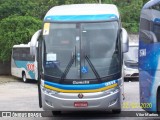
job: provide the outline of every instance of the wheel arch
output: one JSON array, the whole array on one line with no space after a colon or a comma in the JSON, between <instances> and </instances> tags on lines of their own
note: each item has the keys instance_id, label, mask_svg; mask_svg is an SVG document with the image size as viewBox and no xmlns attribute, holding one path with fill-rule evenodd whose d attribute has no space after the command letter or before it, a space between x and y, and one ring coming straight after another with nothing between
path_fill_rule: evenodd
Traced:
<instances>
[{"instance_id":1,"label":"wheel arch","mask_svg":"<svg viewBox=\"0 0 160 120\"><path fill-rule=\"evenodd\" d=\"M160 112L160 105L159 101L160 103L160 86L158 86L156 96L156 110L159 114ZM158 102L159 104L159 105L158 107Z\"/></svg>"},{"instance_id":2,"label":"wheel arch","mask_svg":"<svg viewBox=\"0 0 160 120\"><path fill-rule=\"evenodd\" d=\"M25 74L26 74L24 70L22 70L22 75Z\"/></svg>"}]
</instances>

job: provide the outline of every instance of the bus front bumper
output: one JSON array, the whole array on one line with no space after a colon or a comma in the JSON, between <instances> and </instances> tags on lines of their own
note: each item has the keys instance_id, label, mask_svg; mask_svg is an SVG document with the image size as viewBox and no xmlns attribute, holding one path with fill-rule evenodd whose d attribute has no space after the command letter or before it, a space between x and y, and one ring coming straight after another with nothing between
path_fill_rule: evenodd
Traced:
<instances>
[{"instance_id":1,"label":"bus front bumper","mask_svg":"<svg viewBox=\"0 0 160 120\"><path fill-rule=\"evenodd\" d=\"M102 92L90 93L81 93L83 94L83 98L80 98L78 97L79 93L59 93L53 92L51 93L44 91L49 89L43 88L41 89L42 93L42 106L44 110L59 111L95 111L95 110L102 111L108 111L112 110L121 109L121 100L122 102L121 96L122 96L121 92L121 88L117 87ZM77 106L77 105L74 104L77 104L82 103L82 106L81 105L81 104ZM84 102L85 105L83 105Z\"/></svg>"}]
</instances>

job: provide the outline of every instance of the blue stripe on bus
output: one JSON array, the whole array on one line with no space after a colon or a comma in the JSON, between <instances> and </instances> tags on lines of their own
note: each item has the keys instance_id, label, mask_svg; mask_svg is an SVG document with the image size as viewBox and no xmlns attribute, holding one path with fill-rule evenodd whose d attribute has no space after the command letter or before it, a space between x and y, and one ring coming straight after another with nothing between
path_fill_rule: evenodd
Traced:
<instances>
[{"instance_id":1,"label":"blue stripe on bus","mask_svg":"<svg viewBox=\"0 0 160 120\"><path fill-rule=\"evenodd\" d=\"M24 68L27 72L27 65L28 63L32 63L33 64L35 62L27 61L21 61L15 60L15 64L17 68ZM35 79L35 73L32 72L34 71L28 71L29 76L30 74L31 79Z\"/></svg>"},{"instance_id":2,"label":"blue stripe on bus","mask_svg":"<svg viewBox=\"0 0 160 120\"><path fill-rule=\"evenodd\" d=\"M99 84L94 84L80 85L67 85L50 82L46 81L45 80L44 84L50 86L61 89L66 90L89 90L102 88L108 86L115 84L119 83L118 82L118 80L114 80L112 81Z\"/></svg>"},{"instance_id":3,"label":"blue stripe on bus","mask_svg":"<svg viewBox=\"0 0 160 120\"><path fill-rule=\"evenodd\" d=\"M47 21L49 20L50 21L96 21L107 20L118 19L118 17L114 14L102 14L98 15L61 15L51 16L47 16L43 19Z\"/></svg>"}]
</instances>

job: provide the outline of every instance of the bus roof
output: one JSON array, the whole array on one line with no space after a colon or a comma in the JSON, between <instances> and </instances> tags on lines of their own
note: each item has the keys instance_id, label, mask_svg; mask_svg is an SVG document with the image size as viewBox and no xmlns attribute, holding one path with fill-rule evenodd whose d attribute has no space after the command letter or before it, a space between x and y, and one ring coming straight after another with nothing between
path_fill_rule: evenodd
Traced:
<instances>
[{"instance_id":1,"label":"bus roof","mask_svg":"<svg viewBox=\"0 0 160 120\"><path fill-rule=\"evenodd\" d=\"M14 45L13 48L21 48L26 47L30 47L30 41L28 44L24 44Z\"/></svg>"},{"instance_id":2,"label":"bus roof","mask_svg":"<svg viewBox=\"0 0 160 120\"><path fill-rule=\"evenodd\" d=\"M150 1L146 3L143 7L143 9L147 9L151 7L160 2L160 0L150 0Z\"/></svg>"},{"instance_id":3,"label":"bus roof","mask_svg":"<svg viewBox=\"0 0 160 120\"><path fill-rule=\"evenodd\" d=\"M56 6L50 9L47 13L44 19L44 21L91 21L91 20L93 21L115 19L119 19L119 14L118 10L116 6L111 4L74 4L70 5L66 5Z\"/></svg>"}]
</instances>

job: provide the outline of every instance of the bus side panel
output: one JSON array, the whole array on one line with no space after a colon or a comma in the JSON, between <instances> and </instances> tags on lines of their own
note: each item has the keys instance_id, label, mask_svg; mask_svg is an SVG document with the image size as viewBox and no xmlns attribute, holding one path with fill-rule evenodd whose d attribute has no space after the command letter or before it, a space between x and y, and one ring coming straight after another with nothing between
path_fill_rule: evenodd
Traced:
<instances>
[{"instance_id":1,"label":"bus side panel","mask_svg":"<svg viewBox=\"0 0 160 120\"><path fill-rule=\"evenodd\" d=\"M18 75L18 77L22 77L22 71L25 71L26 75L26 78L29 79L35 79L34 65L34 62L32 61L21 61L15 60L15 64L16 66L15 70L17 71Z\"/></svg>"},{"instance_id":2,"label":"bus side panel","mask_svg":"<svg viewBox=\"0 0 160 120\"><path fill-rule=\"evenodd\" d=\"M160 51L160 43L147 43L147 44L142 41L142 38L140 38L139 55L139 73L140 91L140 101L141 105L145 103L150 104L152 104L152 107L146 108L144 107L145 110L150 111L156 111L156 94L158 85L157 81L158 83L160 80L156 79L158 78L157 76L159 72L160 67L157 66L160 66L160 57L159 59Z\"/></svg>"},{"instance_id":3,"label":"bus side panel","mask_svg":"<svg viewBox=\"0 0 160 120\"><path fill-rule=\"evenodd\" d=\"M11 75L16 77L21 78L22 77L21 73L22 75L22 71L18 71L21 69L17 68L17 67L15 63L13 57L11 60Z\"/></svg>"}]
</instances>

